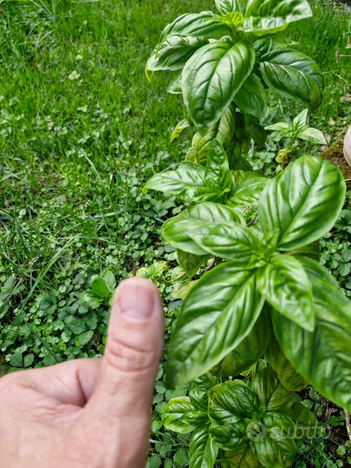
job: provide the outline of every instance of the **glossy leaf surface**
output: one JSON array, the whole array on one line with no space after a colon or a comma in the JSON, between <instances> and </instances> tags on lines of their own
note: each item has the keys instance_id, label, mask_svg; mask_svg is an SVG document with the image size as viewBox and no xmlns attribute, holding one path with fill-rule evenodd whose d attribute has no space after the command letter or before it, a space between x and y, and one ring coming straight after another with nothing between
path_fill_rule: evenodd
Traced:
<instances>
[{"instance_id":1,"label":"glossy leaf surface","mask_svg":"<svg viewBox=\"0 0 351 468\"><path fill-rule=\"evenodd\" d=\"M234 424L241 421L245 418L250 417L255 413L259 411L259 401L255 392L246 384L242 381L238 380L228 381L217 385L213 388L209 398L209 416L212 423L211 428L215 425L218 426L223 426L229 424Z\"/></svg>"},{"instance_id":2,"label":"glossy leaf surface","mask_svg":"<svg viewBox=\"0 0 351 468\"><path fill-rule=\"evenodd\" d=\"M223 205L212 203L201 203L190 207L185 210L178 215L166 221L163 226L161 232L164 239L175 247L188 252L198 255L207 255L208 252L199 247L189 236L189 231L198 227L209 223L224 222L237 222L245 225L245 222L240 214L230 208Z\"/></svg>"},{"instance_id":3,"label":"glossy leaf surface","mask_svg":"<svg viewBox=\"0 0 351 468\"><path fill-rule=\"evenodd\" d=\"M341 407L351 410L351 394L350 390L351 376L351 303L340 291L336 283L327 270L317 263L310 259L304 259L303 264L312 285L315 304L316 328L314 332L310 333L273 311L272 314L274 329L280 345L287 358L305 379L313 385L314 389L318 391Z\"/></svg>"},{"instance_id":4,"label":"glossy leaf surface","mask_svg":"<svg viewBox=\"0 0 351 468\"><path fill-rule=\"evenodd\" d=\"M192 436L190 441L189 452L189 468L213 468L218 452L218 447L214 443L213 439L210 434L207 426L195 430Z\"/></svg>"},{"instance_id":5,"label":"glossy leaf surface","mask_svg":"<svg viewBox=\"0 0 351 468\"><path fill-rule=\"evenodd\" d=\"M170 343L167 367L167 383L169 387L192 380L208 371L238 345L249 334L260 314L264 300L257 291L255 270L238 270L236 265L232 262L227 262L206 273L192 289L184 301Z\"/></svg>"},{"instance_id":6,"label":"glossy leaf surface","mask_svg":"<svg viewBox=\"0 0 351 468\"><path fill-rule=\"evenodd\" d=\"M280 313L307 330L312 331L315 324L312 297L312 290L307 275L296 258L286 255L280 255L276 257L272 257L267 265L259 269L257 275L258 283L258 287L261 293L270 304Z\"/></svg>"},{"instance_id":7,"label":"glossy leaf surface","mask_svg":"<svg viewBox=\"0 0 351 468\"><path fill-rule=\"evenodd\" d=\"M189 237L195 241L197 245L209 253L219 257L234 261L237 266L242 265L243 267L250 262L252 256L259 251L259 241L246 226L236 223L215 223L189 230Z\"/></svg>"},{"instance_id":8,"label":"glossy leaf surface","mask_svg":"<svg viewBox=\"0 0 351 468\"><path fill-rule=\"evenodd\" d=\"M261 195L263 191L266 186L271 180L266 178L263 175L257 172L252 172L239 183L232 191L229 198L225 204L233 208L237 208L241 211L244 206L257 205Z\"/></svg>"},{"instance_id":9,"label":"glossy leaf surface","mask_svg":"<svg viewBox=\"0 0 351 468\"><path fill-rule=\"evenodd\" d=\"M255 446L259 460L265 466L271 468L287 468L293 462L296 452L296 447L295 442L292 436L294 432L295 426L290 418L282 414L275 412L269 412L262 416L262 422L266 428L267 434L262 440L255 441Z\"/></svg>"},{"instance_id":10,"label":"glossy leaf surface","mask_svg":"<svg viewBox=\"0 0 351 468\"><path fill-rule=\"evenodd\" d=\"M256 57L256 61L260 61L264 55L273 51L279 49L296 44L286 36L282 34L273 34L271 35L267 35L256 38L252 43L252 45L255 51Z\"/></svg>"},{"instance_id":11,"label":"glossy leaf surface","mask_svg":"<svg viewBox=\"0 0 351 468\"><path fill-rule=\"evenodd\" d=\"M235 107L232 102L225 111L220 120L211 126L207 133L203 136L196 134L193 140L195 158L197 163L202 165L206 165L207 158L213 139L216 138L223 147L229 160L232 161L235 159L235 144L234 135L236 116Z\"/></svg>"},{"instance_id":12,"label":"glossy leaf surface","mask_svg":"<svg viewBox=\"0 0 351 468\"><path fill-rule=\"evenodd\" d=\"M248 442L240 447L235 450L236 451L225 452L225 458L229 461L222 464L224 468L263 468L257 456L257 454L252 451Z\"/></svg>"},{"instance_id":13,"label":"glossy leaf surface","mask_svg":"<svg viewBox=\"0 0 351 468\"><path fill-rule=\"evenodd\" d=\"M183 70L182 86L184 101L189 115L201 135L205 135L211 126L218 121L242 85L250 74L254 64L254 51L250 43L239 42L234 45L226 42L216 41L205 46L198 50L187 63Z\"/></svg>"},{"instance_id":14,"label":"glossy leaf surface","mask_svg":"<svg viewBox=\"0 0 351 468\"><path fill-rule=\"evenodd\" d=\"M278 49L263 56L260 65L262 76L268 87L282 96L293 99L297 99L308 105L315 109L321 103L324 86L324 78L317 64L310 58L301 52L291 49L283 49Z\"/></svg>"},{"instance_id":15,"label":"glossy leaf surface","mask_svg":"<svg viewBox=\"0 0 351 468\"><path fill-rule=\"evenodd\" d=\"M189 397L179 397L173 399L169 401L163 410L162 415L162 420L164 425L169 429L176 432L183 433L188 433L193 431L195 427L189 424L188 413L194 410L194 408L190 401Z\"/></svg>"},{"instance_id":16,"label":"glossy leaf surface","mask_svg":"<svg viewBox=\"0 0 351 468\"><path fill-rule=\"evenodd\" d=\"M156 48L153 54L149 59L146 65L146 68L151 71L166 70L175 71L183 68L186 63L194 53L194 52L208 43L207 39L203 37L195 37L174 35L169 37Z\"/></svg>"},{"instance_id":17,"label":"glossy leaf surface","mask_svg":"<svg viewBox=\"0 0 351 468\"><path fill-rule=\"evenodd\" d=\"M240 10L238 7L240 3L240 1L234 0L215 0L215 5L218 10L222 15L226 15ZM243 2L241 3L247 3L245 2L247 1Z\"/></svg>"},{"instance_id":18,"label":"glossy leaf surface","mask_svg":"<svg viewBox=\"0 0 351 468\"><path fill-rule=\"evenodd\" d=\"M231 177L229 169L229 165L227 157L225 152L221 144L217 139L213 139L211 143L207 159L205 174L205 181L206 185L210 187L214 192L217 192L221 195L226 193L231 190Z\"/></svg>"},{"instance_id":19,"label":"glossy leaf surface","mask_svg":"<svg viewBox=\"0 0 351 468\"><path fill-rule=\"evenodd\" d=\"M208 407L209 394L216 383L218 379L217 379L206 374L196 379L191 382L189 392L189 397L191 402L195 408L200 409L207 411Z\"/></svg>"},{"instance_id":20,"label":"glossy leaf surface","mask_svg":"<svg viewBox=\"0 0 351 468\"><path fill-rule=\"evenodd\" d=\"M209 11L205 11L198 14L183 14L165 28L161 35L160 44L169 36L178 35L196 37L208 37L215 38L220 37L225 34L230 34L231 30L227 25L220 21L220 18L216 15Z\"/></svg>"},{"instance_id":21,"label":"glossy leaf surface","mask_svg":"<svg viewBox=\"0 0 351 468\"><path fill-rule=\"evenodd\" d=\"M304 129L301 133L299 133L298 137L303 140L308 141L315 143L322 144L320 145L327 144L327 143L322 132L317 129L309 127L309 128Z\"/></svg>"},{"instance_id":22,"label":"glossy leaf surface","mask_svg":"<svg viewBox=\"0 0 351 468\"><path fill-rule=\"evenodd\" d=\"M210 433L213 439L218 447L224 450L235 450L248 442L248 438L246 433L246 429L247 423L239 421L233 424L217 425L211 424L210 429Z\"/></svg>"},{"instance_id":23,"label":"glossy leaf surface","mask_svg":"<svg viewBox=\"0 0 351 468\"><path fill-rule=\"evenodd\" d=\"M303 19L312 16L312 12L308 2L305 0L298 0L293 2L289 2L282 0L268 0L264 2L260 0L216 0L216 7L222 15L227 15L233 12L240 12L244 18L244 23L241 29L247 33L252 33L260 36L266 34L282 30L286 28L289 23Z\"/></svg>"},{"instance_id":24,"label":"glossy leaf surface","mask_svg":"<svg viewBox=\"0 0 351 468\"><path fill-rule=\"evenodd\" d=\"M274 411L283 413L287 411L293 403L294 393L288 390L283 386L278 378L277 373L270 367L266 367L259 373L257 378L253 381L252 389L258 397L260 402L265 404L267 411Z\"/></svg>"},{"instance_id":25,"label":"glossy leaf surface","mask_svg":"<svg viewBox=\"0 0 351 468\"><path fill-rule=\"evenodd\" d=\"M279 229L279 238L278 247L282 250L292 250L314 242L331 229L338 217L344 202L346 187L343 177L338 169L329 162L316 157L304 156L288 166L283 173L271 181L262 194L260 199L258 213L260 225L264 233L275 229Z\"/></svg>"},{"instance_id":26,"label":"glossy leaf surface","mask_svg":"<svg viewBox=\"0 0 351 468\"><path fill-rule=\"evenodd\" d=\"M179 265L183 268L187 275L191 278L196 274L200 267L209 257L209 255L197 255L177 249L177 258Z\"/></svg>"},{"instance_id":27,"label":"glossy leaf surface","mask_svg":"<svg viewBox=\"0 0 351 468\"><path fill-rule=\"evenodd\" d=\"M269 320L267 314L263 310L261 314L250 333L242 342L211 370L211 374L221 377L237 376L248 369L257 362L264 353L270 339L271 332Z\"/></svg>"},{"instance_id":28,"label":"glossy leaf surface","mask_svg":"<svg viewBox=\"0 0 351 468\"><path fill-rule=\"evenodd\" d=\"M246 33L250 32L257 35L261 35L273 32L284 30L289 23L303 19L312 16L312 12L307 0L299 0L292 2L288 2L285 0L270 0L263 2L260 0L250 0L246 2L242 0L239 5L243 6L246 3L246 7L244 15L244 22L243 29Z\"/></svg>"},{"instance_id":29,"label":"glossy leaf surface","mask_svg":"<svg viewBox=\"0 0 351 468\"><path fill-rule=\"evenodd\" d=\"M212 198L218 196L212 192L211 188L205 185L205 171L203 167L190 162L182 162L176 170L168 171L157 174L147 181L144 187L143 191L150 189L155 190L174 195L183 200L190 201L198 201Z\"/></svg>"},{"instance_id":30,"label":"glossy leaf surface","mask_svg":"<svg viewBox=\"0 0 351 468\"><path fill-rule=\"evenodd\" d=\"M247 79L236 94L234 98L235 104L242 110L259 118L265 117L267 111L266 100L266 92L261 81L259 77L253 73Z\"/></svg>"}]
</instances>

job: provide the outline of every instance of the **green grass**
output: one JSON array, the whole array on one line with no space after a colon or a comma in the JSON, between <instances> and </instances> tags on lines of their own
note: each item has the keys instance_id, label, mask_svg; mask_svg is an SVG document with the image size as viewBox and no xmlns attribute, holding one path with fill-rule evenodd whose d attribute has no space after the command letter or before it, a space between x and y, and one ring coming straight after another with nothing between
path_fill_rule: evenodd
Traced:
<instances>
[{"instance_id":1,"label":"green grass","mask_svg":"<svg viewBox=\"0 0 351 468\"><path fill-rule=\"evenodd\" d=\"M183 160L189 145L191 131L187 128L176 141L170 142L171 131L182 117L182 97L166 94L166 88L173 75L169 73L156 73L151 84L145 78L144 65L164 26L182 13L214 9L212 0L135 0L92 2L47 1L39 0L34 3L4 2L0 4L0 318L0 364L14 367L49 365L61 360L100 355L104 347L109 307L107 301L96 308L80 308L80 295L88 289L91 276L110 269L119 281L156 261L166 261L170 268L175 266L173 249L160 240L160 228L165 219L179 212L182 207L173 199L140 192L143 182L153 174ZM314 3L314 18L289 26L286 33L301 43L300 49L318 62L326 77L326 91L323 103L311 118L311 124L333 137L351 122L351 102L340 102L340 97L351 91L351 60L345 59L339 64L335 63L336 45L346 54L345 44L351 41L351 19L343 10L329 2ZM160 413L167 399L188 391L185 387L166 392L163 383L162 363L155 394L152 431L154 467L159 467L157 457L173 459L173 467L186 463L187 437L175 437L160 427ZM335 254L350 247L348 231L344 229L323 240L324 262L334 271L346 271ZM172 299L171 272L158 283L165 302L167 338L179 310L179 301ZM303 108L298 103L272 98L269 103L275 120L291 119ZM278 145L270 141L265 151L254 155L263 167L270 167ZM342 286L348 291L347 278L342 277ZM312 151L311 146L305 144L300 151Z\"/></svg>"}]
</instances>

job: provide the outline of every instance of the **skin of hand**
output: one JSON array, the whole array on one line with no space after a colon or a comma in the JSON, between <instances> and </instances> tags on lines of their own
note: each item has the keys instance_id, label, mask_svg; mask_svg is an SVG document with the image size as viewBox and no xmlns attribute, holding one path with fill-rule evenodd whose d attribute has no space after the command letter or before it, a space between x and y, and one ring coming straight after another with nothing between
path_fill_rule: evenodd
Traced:
<instances>
[{"instance_id":1,"label":"skin of hand","mask_svg":"<svg viewBox=\"0 0 351 468\"><path fill-rule=\"evenodd\" d=\"M22 371L7 375L0 379L0 468L144 468L147 459L150 417L150 409L159 362L163 347L164 321L161 299L155 286L149 280L133 277L121 283L115 294L111 311L104 357L100 359L84 359L70 361L47 368Z\"/></svg>"}]
</instances>

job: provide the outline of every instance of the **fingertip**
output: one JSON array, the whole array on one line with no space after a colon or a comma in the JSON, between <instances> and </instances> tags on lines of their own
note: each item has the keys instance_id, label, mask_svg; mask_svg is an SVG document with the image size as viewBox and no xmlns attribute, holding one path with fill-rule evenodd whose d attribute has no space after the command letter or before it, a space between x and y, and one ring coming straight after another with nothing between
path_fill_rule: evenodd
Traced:
<instances>
[{"instance_id":1,"label":"fingertip","mask_svg":"<svg viewBox=\"0 0 351 468\"><path fill-rule=\"evenodd\" d=\"M126 316L142 320L150 319L157 309L162 309L162 305L160 295L155 285L148 279L137 277L133 277L125 280L119 285L114 296L112 309L111 313L121 313Z\"/></svg>"}]
</instances>

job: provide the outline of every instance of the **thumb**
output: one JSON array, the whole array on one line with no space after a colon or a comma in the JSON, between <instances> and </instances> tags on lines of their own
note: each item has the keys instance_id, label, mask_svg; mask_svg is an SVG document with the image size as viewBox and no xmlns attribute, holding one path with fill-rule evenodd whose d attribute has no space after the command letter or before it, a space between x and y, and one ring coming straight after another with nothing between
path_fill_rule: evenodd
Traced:
<instances>
[{"instance_id":1,"label":"thumb","mask_svg":"<svg viewBox=\"0 0 351 468\"><path fill-rule=\"evenodd\" d=\"M98 430L103 437L106 452L111 451L106 445L110 439L115 452L113 456L119 456L120 466L124 466L118 452L118 446L122 445L126 466L144 466L147 450L151 402L161 354L163 347L164 321L161 299L157 289L151 281L141 278L133 277L121 283L115 294L111 311L104 357L102 361L100 378L95 391L85 408L84 424L86 429L98 426ZM132 439L132 453L128 454L127 448ZM138 458L138 447L142 457L142 462Z\"/></svg>"}]
</instances>

